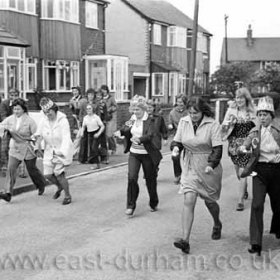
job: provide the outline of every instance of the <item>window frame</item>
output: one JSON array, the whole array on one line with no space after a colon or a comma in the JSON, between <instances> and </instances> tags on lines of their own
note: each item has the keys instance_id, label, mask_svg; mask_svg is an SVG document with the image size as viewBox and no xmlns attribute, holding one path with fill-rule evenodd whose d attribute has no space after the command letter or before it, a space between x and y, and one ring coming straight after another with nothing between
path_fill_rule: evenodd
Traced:
<instances>
[{"instance_id":1,"label":"window frame","mask_svg":"<svg viewBox=\"0 0 280 280\"><path fill-rule=\"evenodd\" d=\"M170 47L174 47L187 48L187 29L183 27L176 26L172 25L174 26L169 26L167 29L167 46ZM171 35L174 36L174 42L171 42Z\"/></svg>"},{"instance_id":2,"label":"window frame","mask_svg":"<svg viewBox=\"0 0 280 280\"><path fill-rule=\"evenodd\" d=\"M25 62L26 72L25 87L25 91L27 92L31 92L35 89L36 89L38 84L37 75L37 63L38 63L37 59L27 58L26 59L26 64ZM29 70L30 68L34 68L34 84L35 84L33 88L29 88Z\"/></svg>"},{"instance_id":3,"label":"window frame","mask_svg":"<svg viewBox=\"0 0 280 280\"><path fill-rule=\"evenodd\" d=\"M165 94L165 81L167 73L161 72L155 72L153 73L152 74L152 96L159 97L163 97ZM156 75L161 75L162 77L162 86L161 90L162 94L156 94L155 91L155 87Z\"/></svg>"},{"instance_id":4,"label":"window frame","mask_svg":"<svg viewBox=\"0 0 280 280\"><path fill-rule=\"evenodd\" d=\"M88 1L85 1L85 24L86 28L97 29L99 29L98 24L98 11L99 5L96 3ZM92 22L89 22L88 17L88 13L91 8L92 8L95 7L94 10L95 15L93 25Z\"/></svg>"},{"instance_id":5,"label":"window frame","mask_svg":"<svg viewBox=\"0 0 280 280\"><path fill-rule=\"evenodd\" d=\"M15 2L15 7L10 7L9 2L9 0L1 0L0 3L0 10L7 10L14 11L20 13L28 14L33 15L37 15L36 12L36 0L14 0ZM24 10L20 10L19 7L19 2L22 3L24 3ZM28 10L29 5L28 4L28 3L32 3L32 10Z\"/></svg>"},{"instance_id":6,"label":"window frame","mask_svg":"<svg viewBox=\"0 0 280 280\"><path fill-rule=\"evenodd\" d=\"M41 8L41 19L50 20L58 20L73 23L79 24L79 0L53 0L51 8L52 8L52 16L49 16L48 13L49 12L48 7L49 3L48 2L52 0L40 0L42 1ZM70 11L70 15L69 20L66 16L66 3L69 3L70 7L69 9ZM62 6L62 14L60 9Z\"/></svg>"},{"instance_id":7,"label":"window frame","mask_svg":"<svg viewBox=\"0 0 280 280\"><path fill-rule=\"evenodd\" d=\"M154 23L153 26L153 44L156 45L162 45L162 26L160 24Z\"/></svg>"},{"instance_id":8,"label":"window frame","mask_svg":"<svg viewBox=\"0 0 280 280\"><path fill-rule=\"evenodd\" d=\"M54 61L48 60L43 60L43 69L42 73L43 81L43 89L48 92L54 92L52 91L61 92L71 92L71 88L74 86L77 86L77 84L74 84L74 71L77 71L77 81L81 80L80 79L80 65L79 61L74 61L58 60ZM49 89L49 78L47 83L46 76L46 69L55 69L55 89ZM67 71L70 71L70 79L69 88L67 88ZM63 85L61 88L60 82L61 74L61 70L63 70L62 74L63 76ZM51 66L46 65L50 62L53 62L54 64L55 65ZM69 67L69 69L66 68Z\"/></svg>"}]
</instances>

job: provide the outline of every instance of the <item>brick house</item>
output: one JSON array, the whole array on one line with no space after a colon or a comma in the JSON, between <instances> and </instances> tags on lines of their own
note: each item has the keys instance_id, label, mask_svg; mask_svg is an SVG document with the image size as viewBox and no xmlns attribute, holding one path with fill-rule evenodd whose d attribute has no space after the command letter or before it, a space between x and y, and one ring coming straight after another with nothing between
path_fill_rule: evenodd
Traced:
<instances>
[{"instance_id":1,"label":"brick house","mask_svg":"<svg viewBox=\"0 0 280 280\"><path fill-rule=\"evenodd\" d=\"M62 104L70 99L72 86L80 85L84 91L90 87L98 88L103 84L108 84L112 92L121 91L118 82L125 79L125 72L127 68L127 57L105 56L105 11L109 2L101 0L0 0L0 95L5 98L9 88L14 87L19 89L22 97L26 98L34 105L36 98L33 90L37 88L42 89L45 93L55 94L57 100ZM112 78L113 74L120 68L122 71L118 79ZM117 64L121 62L121 67Z\"/></svg>"},{"instance_id":2,"label":"brick house","mask_svg":"<svg viewBox=\"0 0 280 280\"><path fill-rule=\"evenodd\" d=\"M129 60L129 93L121 98L125 100L136 94L159 100L158 101L164 103L173 103L177 94L186 92L187 83L191 50L191 42L193 22L190 18L172 5L164 1L140 0L112 0L106 11L106 53L128 56ZM195 78L196 86L201 89L202 94L208 90L210 50L210 42L211 34L199 25L198 32L198 38L196 62L196 74Z\"/></svg>"},{"instance_id":3,"label":"brick house","mask_svg":"<svg viewBox=\"0 0 280 280\"><path fill-rule=\"evenodd\" d=\"M249 24L246 37L240 38L227 38L227 62L226 59L226 47L225 38L223 41L221 55L220 60L220 64L223 65L227 63L240 62L250 62L253 66L252 71L263 69L269 64L274 63L280 65L280 38L258 37L253 37L253 32L251 26ZM267 86L257 86L252 88L252 92L257 93L264 93L269 91L269 85Z\"/></svg>"}]
</instances>

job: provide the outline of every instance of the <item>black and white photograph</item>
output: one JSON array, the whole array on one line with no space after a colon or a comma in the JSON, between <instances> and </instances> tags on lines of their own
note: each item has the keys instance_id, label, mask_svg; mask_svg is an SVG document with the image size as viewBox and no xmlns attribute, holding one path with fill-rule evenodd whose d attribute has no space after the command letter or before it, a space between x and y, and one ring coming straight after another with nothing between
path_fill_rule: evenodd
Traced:
<instances>
[{"instance_id":1,"label":"black and white photograph","mask_svg":"<svg viewBox=\"0 0 280 280\"><path fill-rule=\"evenodd\" d=\"M280 2L276 0L258 1L248 0L5 0L0 1L0 280L221 280L280 279Z\"/></svg>"}]
</instances>

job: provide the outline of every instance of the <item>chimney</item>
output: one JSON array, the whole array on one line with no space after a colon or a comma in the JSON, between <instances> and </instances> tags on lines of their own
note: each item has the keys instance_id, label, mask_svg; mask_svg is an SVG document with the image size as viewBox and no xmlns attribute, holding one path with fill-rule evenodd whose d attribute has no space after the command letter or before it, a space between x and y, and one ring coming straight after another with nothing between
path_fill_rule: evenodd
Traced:
<instances>
[{"instance_id":1,"label":"chimney","mask_svg":"<svg viewBox=\"0 0 280 280\"><path fill-rule=\"evenodd\" d=\"M253 42L252 33L251 25L248 26L247 35L247 45L248 47L252 47L253 46Z\"/></svg>"}]
</instances>

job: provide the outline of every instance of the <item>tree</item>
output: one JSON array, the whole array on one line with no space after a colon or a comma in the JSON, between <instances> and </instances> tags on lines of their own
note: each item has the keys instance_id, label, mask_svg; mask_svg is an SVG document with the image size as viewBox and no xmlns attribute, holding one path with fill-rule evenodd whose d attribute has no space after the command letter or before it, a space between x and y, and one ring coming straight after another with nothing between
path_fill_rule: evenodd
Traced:
<instances>
[{"instance_id":1,"label":"tree","mask_svg":"<svg viewBox=\"0 0 280 280\"><path fill-rule=\"evenodd\" d=\"M253 86L266 87L266 90L280 93L280 65L277 63L270 62L272 63L266 63L265 68L255 71L252 76L251 79L251 83Z\"/></svg>"},{"instance_id":2,"label":"tree","mask_svg":"<svg viewBox=\"0 0 280 280\"><path fill-rule=\"evenodd\" d=\"M251 76L254 71L254 68L252 63L248 62L234 62L236 63L231 63L223 65L211 76L210 86L212 93L216 94L225 93L230 94L228 95L233 95L236 89L235 82L240 81L245 85L249 85L250 84Z\"/></svg>"}]
</instances>

